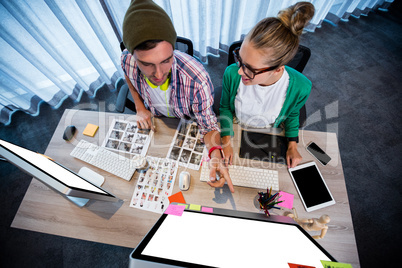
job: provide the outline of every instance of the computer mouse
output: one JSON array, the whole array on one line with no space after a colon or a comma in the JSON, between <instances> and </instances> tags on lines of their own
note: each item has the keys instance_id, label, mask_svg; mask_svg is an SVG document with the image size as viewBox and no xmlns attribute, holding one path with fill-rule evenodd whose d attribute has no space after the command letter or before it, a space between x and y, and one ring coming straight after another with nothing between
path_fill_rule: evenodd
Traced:
<instances>
[{"instance_id":1,"label":"computer mouse","mask_svg":"<svg viewBox=\"0 0 402 268\"><path fill-rule=\"evenodd\" d=\"M190 185L191 177L190 173L187 171L182 171L179 176L179 186L180 190L181 190L185 191L189 189Z\"/></svg>"},{"instance_id":2,"label":"computer mouse","mask_svg":"<svg viewBox=\"0 0 402 268\"><path fill-rule=\"evenodd\" d=\"M64 140L69 141L73 138L76 131L76 127L72 125L68 126L67 126L64 132L63 137Z\"/></svg>"}]
</instances>

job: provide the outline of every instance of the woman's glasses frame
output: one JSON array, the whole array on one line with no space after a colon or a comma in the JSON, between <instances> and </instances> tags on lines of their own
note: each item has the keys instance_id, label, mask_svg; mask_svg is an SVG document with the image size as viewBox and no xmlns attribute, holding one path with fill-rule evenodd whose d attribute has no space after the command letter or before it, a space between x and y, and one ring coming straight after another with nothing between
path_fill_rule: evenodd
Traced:
<instances>
[{"instance_id":1,"label":"woman's glasses frame","mask_svg":"<svg viewBox=\"0 0 402 268\"><path fill-rule=\"evenodd\" d=\"M260 74L274 70L278 68L278 66L269 67L265 68L258 69L254 69L248 66L242 62L240 58L239 53L240 48L238 48L233 51L235 62L239 68L241 67L243 71L244 74L250 79L254 79L256 75Z\"/></svg>"}]
</instances>

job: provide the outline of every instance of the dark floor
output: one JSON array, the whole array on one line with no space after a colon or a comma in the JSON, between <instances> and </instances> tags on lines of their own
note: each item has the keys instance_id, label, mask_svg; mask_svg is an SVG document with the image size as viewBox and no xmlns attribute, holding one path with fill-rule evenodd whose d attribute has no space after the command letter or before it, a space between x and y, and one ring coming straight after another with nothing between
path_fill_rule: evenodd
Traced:
<instances>
[{"instance_id":1,"label":"dark floor","mask_svg":"<svg viewBox=\"0 0 402 268\"><path fill-rule=\"evenodd\" d=\"M361 267L396 267L401 238L400 226L402 221L401 206L401 170L402 144L399 136L402 132L401 120L402 86L402 19L400 10L394 2L389 12L372 12L366 17L350 18L349 22L341 22L336 28L326 23L314 33L309 33L302 36L302 44L312 49L312 57L303 73L313 82L313 90L306 105L308 117L306 129L310 130L329 131L337 133L355 231ZM11 165L0 161L1 178L0 191L1 218L0 229L0 264L4 267L122 267L128 266L128 256L132 249L66 238L11 228L10 226L31 180L30 176L24 174ZM80 105L67 99L60 108L55 110L43 103L39 117L32 117L21 112L14 113L12 123L8 126L0 126L0 137L21 146L43 153L65 108L76 108ZM92 103L94 110L113 111L116 94L108 89L100 89L95 98L91 99L84 94L81 103ZM228 56L223 52L220 58L210 57L207 67L215 86L219 86Z\"/></svg>"}]
</instances>

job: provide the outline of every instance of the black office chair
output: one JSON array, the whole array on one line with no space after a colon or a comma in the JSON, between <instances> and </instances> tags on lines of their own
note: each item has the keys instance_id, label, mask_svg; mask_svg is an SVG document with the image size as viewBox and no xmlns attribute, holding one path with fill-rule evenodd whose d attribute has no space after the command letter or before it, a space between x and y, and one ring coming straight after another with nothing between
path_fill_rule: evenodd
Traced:
<instances>
[{"instance_id":1,"label":"black office chair","mask_svg":"<svg viewBox=\"0 0 402 268\"><path fill-rule=\"evenodd\" d=\"M122 113L124 112L126 107L131 110L131 111L136 112L135 104L129 91L128 85L125 82L124 85L120 88L116 102L116 111ZM175 45L175 49L179 50L188 54L193 57L193 46L192 41L186 38L182 37L177 37L176 43ZM121 51L122 51L126 48L125 47L123 43L122 41L120 44Z\"/></svg>"},{"instance_id":2,"label":"black office chair","mask_svg":"<svg viewBox=\"0 0 402 268\"><path fill-rule=\"evenodd\" d=\"M298 51L295 56L295 57L286 65L293 68L301 73L302 73L311 55L311 50L303 45L299 45ZM233 51L241 46L243 40L234 42L230 45L228 53L229 53L228 58L228 66L235 62ZM222 87L215 88L214 102L214 106L213 108L216 115L219 115L219 110L220 102L222 91ZM304 104L300 110L299 121L299 128L304 127L306 122L306 108Z\"/></svg>"}]
</instances>

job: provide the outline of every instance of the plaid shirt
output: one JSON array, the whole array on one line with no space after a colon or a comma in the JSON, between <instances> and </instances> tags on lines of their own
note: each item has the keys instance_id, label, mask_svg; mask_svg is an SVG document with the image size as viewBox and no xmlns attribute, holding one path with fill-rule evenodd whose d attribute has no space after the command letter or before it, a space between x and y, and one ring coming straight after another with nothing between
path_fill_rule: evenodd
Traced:
<instances>
[{"instance_id":1,"label":"plaid shirt","mask_svg":"<svg viewBox=\"0 0 402 268\"><path fill-rule=\"evenodd\" d=\"M174 115L178 118L190 118L195 119L200 129L201 134L205 134L212 130L220 131L215 113L213 111L213 86L209 75L201 64L192 57L175 49L171 73L171 82L170 80L171 93L169 103L173 108ZM156 116L163 116L155 108L151 100L149 92L150 88L140 70L133 56L125 49L122 53L121 60L121 64L124 72L144 101L145 106Z\"/></svg>"}]
</instances>

